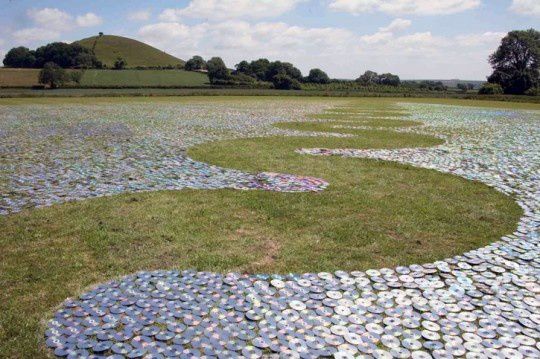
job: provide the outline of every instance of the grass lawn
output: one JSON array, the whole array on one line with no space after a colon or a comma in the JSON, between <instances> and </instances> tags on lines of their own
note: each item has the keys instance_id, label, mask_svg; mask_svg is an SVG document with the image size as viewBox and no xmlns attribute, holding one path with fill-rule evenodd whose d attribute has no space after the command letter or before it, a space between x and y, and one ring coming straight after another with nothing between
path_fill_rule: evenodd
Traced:
<instances>
[{"instance_id":1,"label":"grass lawn","mask_svg":"<svg viewBox=\"0 0 540 359\"><path fill-rule=\"evenodd\" d=\"M273 171L320 177L330 182L329 188L321 193L290 194L255 191L216 190L209 191L189 190L120 195L32 210L0 218L0 357L40 357L45 355L42 345L41 321L66 297L74 296L89 285L142 269L189 268L214 271L270 272L290 272L350 270L395 266L441 259L481 246L514 230L522 211L512 199L482 184L428 170L393 163L351 158L302 156L293 151L299 147L358 148L389 148L437 145L441 141L432 137L378 130L350 130L356 136L350 138L314 137L277 137L231 140L202 144L189 150L189 156L221 166L252 171ZM353 112L367 114L369 126L397 126L396 120L375 117L395 111L394 100L365 99L341 102L354 104ZM169 101L214 101L236 103L243 101L271 101L271 99L229 98L212 99L195 98ZM345 118L334 111L326 113L331 121ZM28 103L33 100L6 100L6 103ZM104 102L145 100L121 99L104 99ZM312 129L310 124L302 124L297 129ZM68 99L72 103L93 99ZM344 117L358 120L355 115ZM60 98L49 103L61 103Z\"/></svg>"}]
</instances>

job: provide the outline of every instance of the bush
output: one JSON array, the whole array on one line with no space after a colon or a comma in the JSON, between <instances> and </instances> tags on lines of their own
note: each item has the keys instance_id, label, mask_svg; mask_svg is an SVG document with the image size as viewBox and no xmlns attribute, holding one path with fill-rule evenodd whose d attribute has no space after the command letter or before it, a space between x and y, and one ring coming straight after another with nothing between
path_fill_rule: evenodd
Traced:
<instances>
[{"instance_id":1,"label":"bush","mask_svg":"<svg viewBox=\"0 0 540 359\"><path fill-rule=\"evenodd\" d=\"M66 76L66 71L55 63L51 62L47 62L42 69L39 74L39 83L46 85L49 85L50 88L57 88L63 85L68 79L67 74Z\"/></svg>"},{"instance_id":2,"label":"bush","mask_svg":"<svg viewBox=\"0 0 540 359\"><path fill-rule=\"evenodd\" d=\"M3 61L4 66L8 67L17 68L31 68L35 66L36 59L35 56L35 52L30 50L27 47L20 47L12 48L6 55Z\"/></svg>"},{"instance_id":3,"label":"bush","mask_svg":"<svg viewBox=\"0 0 540 359\"><path fill-rule=\"evenodd\" d=\"M207 62L208 75L210 83L214 84L218 81L226 81L230 80L230 72L223 61L220 57L214 57Z\"/></svg>"},{"instance_id":4,"label":"bush","mask_svg":"<svg viewBox=\"0 0 540 359\"><path fill-rule=\"evenodd\" d=\"M124 69L127 65L127 61L124 59L120 57L118 57L115 62L114 65L114 69L116 70L120 70Z\"/></svg>"},{"instance_id":5,"label":"bush","mask_svg":"<svg viewBox=\"0 0 540 359\"><path fill-rule=\"evenodd\" d=\"M315 69L310 70L308 77L307 76L306 81L310 83L327 84L330 82L330 78L328 76L325 72L317 68Z\"/></svg>"},{"instance_id":6,"label":"bush","mask_svg":"<svg viewBox=\"0 0 540 359\"><path fill-rule=\"evenodd\" d=\"M299 90L301 89L301 85L299 81L288 76L289 75L281 74L276 74L278 75L274 76L272 81L274 85L274 88L278 89L289 90Z\"/></svg>"},{"instance_id":7,"label":"bush","mask_svg":"<svg viewBox=\"0 0 540 359\"><path fill-rule=\"evenodd\" d=\"M194 71L205 70L207 69L207 65L203 58L200 56L194 56L189 60L187 61L184 67L186 71Z\"/></svg>"},{"instance_id":8,"label":"bush","mask_svg":"<svg viewBox=\"0 0 540 359\"><path fill-rule=\"evenodd\" d=\"M479 89L478 94L485 95L491 95L500 94L504 93L502 88L499 84L491 83L486 83Z\"/></svg>"},{"instance_id":9,"label":"bush","mask_svg":"<svg viewBox=\"0 0 540 359\"><path fill-rule=\"evenodd\" d=\"M74 71L69 74L69 76L71 81L75 83L80 84L80 82L83 76L83 71Z\"/></svg>"}]
</instances>

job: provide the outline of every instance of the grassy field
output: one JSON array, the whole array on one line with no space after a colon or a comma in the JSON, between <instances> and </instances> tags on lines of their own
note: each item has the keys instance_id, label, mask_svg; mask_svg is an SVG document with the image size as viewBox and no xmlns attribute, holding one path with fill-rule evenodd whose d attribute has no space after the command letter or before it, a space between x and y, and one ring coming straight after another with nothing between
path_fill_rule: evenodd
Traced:
<instances>
[{"instance_id":1,"label":"grassy field","mask_svg":"<svg viewBox=\"0 0 540 359\"><path fill-rule=\"evenodd\" d=\"M120 71L112 70L87 70L84 74L80 85L84 87L143 87L196 87L208 85L209 81L207 75L200 73L181 70L124 70Z\"/></svg>"},{"instance_id":2,"label":"grassy field","mask_svg":"<svg viewBox=\"0 0 540 359\"><path fill-rule=\"evenodd\" d=\"M20 69L4 68L0 68L0 87L31 87L39 84L38 78L40 69Z\"/></svg>"},{"instance_id":3,"label":"grassy field","mask_svg":"<svg viewBox=\"0 0 540 359\"><path fill-rule=\"evenodd\" d=\"M97 87L195 87L208 86L208 76L205 74L180 70L85 70L80 84L70 83L66 86ZM0 68L0 87L31 87L38 84L39 69L20 69Z\"/></svg>"},{"instance_id":4,"label":"grassy field","mask_svg":"<svg viewBox=\"0 0 540 359\"><path fill-rule=\"evenodd\" d=\"M351 130L356 136L351 138L275 137L232 140L203 144L189 150L189 156L218 165L252 171L275 171L320 177L330 181L330 187L321 193L290 194L255 191L216 190L212 191L183 190L120 195L32 210L0 218L0 357L45 357L42 345L41 321L65 298L76 295L88 285L143 269L188 268L217 271L271 272L331 271L337 269L354 270L436 260L487 244L491 240L514 230L521 211L512 199L482 184L428 170L392 163L350 158L301 156L293 152L297 147L362 148L389 148L437 145L441 140L432 137L377 130ZM280 101L275 98L224 98L96 99L82 98L36 100L49 105L64 103L171 101L182 103L228 103L232 105L247 101ZM395 120L378 118L388 110L395 114L395 100L368 100L340 101L369 116L369 126L397 126ZM323 115L330 120L364 121L335 111ZM0 105L36 103L35 99L0 99ZM507 107L519 107L524 105L502 104ZM309 98L296 101L321 101Z\"/></svg>"},{"instance_id":5,"label":"grassy field","mask_svg":"<svg viewBox=\"0 0 540 359\"><path fill-rule=\"evenodd\" d=\"M109 67L113 67L117 58L121 57L127 61L127 67L130 68L140 66L144 67L173 66L180 64L184 64L184 61L151 46L136 40L119 36L108 35L104 35L100 37L96 36L76 41L81 45L94 50L97 58Z\"/></svg>"}]
</instances>

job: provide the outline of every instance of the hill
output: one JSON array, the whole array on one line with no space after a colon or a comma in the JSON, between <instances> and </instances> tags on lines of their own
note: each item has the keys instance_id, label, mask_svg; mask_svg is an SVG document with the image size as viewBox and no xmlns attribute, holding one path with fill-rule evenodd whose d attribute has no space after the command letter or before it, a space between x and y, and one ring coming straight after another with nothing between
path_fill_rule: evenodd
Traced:
<instances>
[{"instance_id":1,"label":"hill","mask_svg":"<svg viewBox=\"0 0 540 359\"><path fill-rule=\"evenodd\" d=\"M93 49L97 58L109 67L113 67L115 60L119 57L124 58L127 62L127 68L133 68L138 66L147 67L168 66L173 65L184 64L184 61L166 53L158 49L139 41L132 39L119 36L109 35L96 36L83 39L76 42L85 47Z\"/></svg>"}]
</instances>

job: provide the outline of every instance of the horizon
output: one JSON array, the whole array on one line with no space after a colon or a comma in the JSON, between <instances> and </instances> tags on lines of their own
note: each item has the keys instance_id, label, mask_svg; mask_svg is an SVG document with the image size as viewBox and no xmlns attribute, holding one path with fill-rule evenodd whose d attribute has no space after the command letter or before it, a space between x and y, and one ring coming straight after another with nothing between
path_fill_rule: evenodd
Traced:
<instances>
[{"instance_id":1,"label":"horizon","mask_svg":"<svg viewBox=\"0 0 540 359\"><path fill-rule=\"evenodd\" d=\"M220 56L230 68L242 60L253 60L261 58L291 62L306 74L312 68L320 68L333 78L350 79L356 78L366 70L395 73L405 80L451 80L484 81L491 71L487 58L497 47L502 37L510 31L534 28L540 18L540 4L532 0L430 0L227 0L156 1L149 4L143 1L118 1L113 4L100 0L89 3L81 1L15 1L2 0L4 12L0 15L3 25L0 29L0 58L12 47L25 46L33 49L47 43L57 41L72 42L100 33L129 37L146 43L179 58L187 60L196 54L205 57Z\"/></svg>"}]
</instances>

